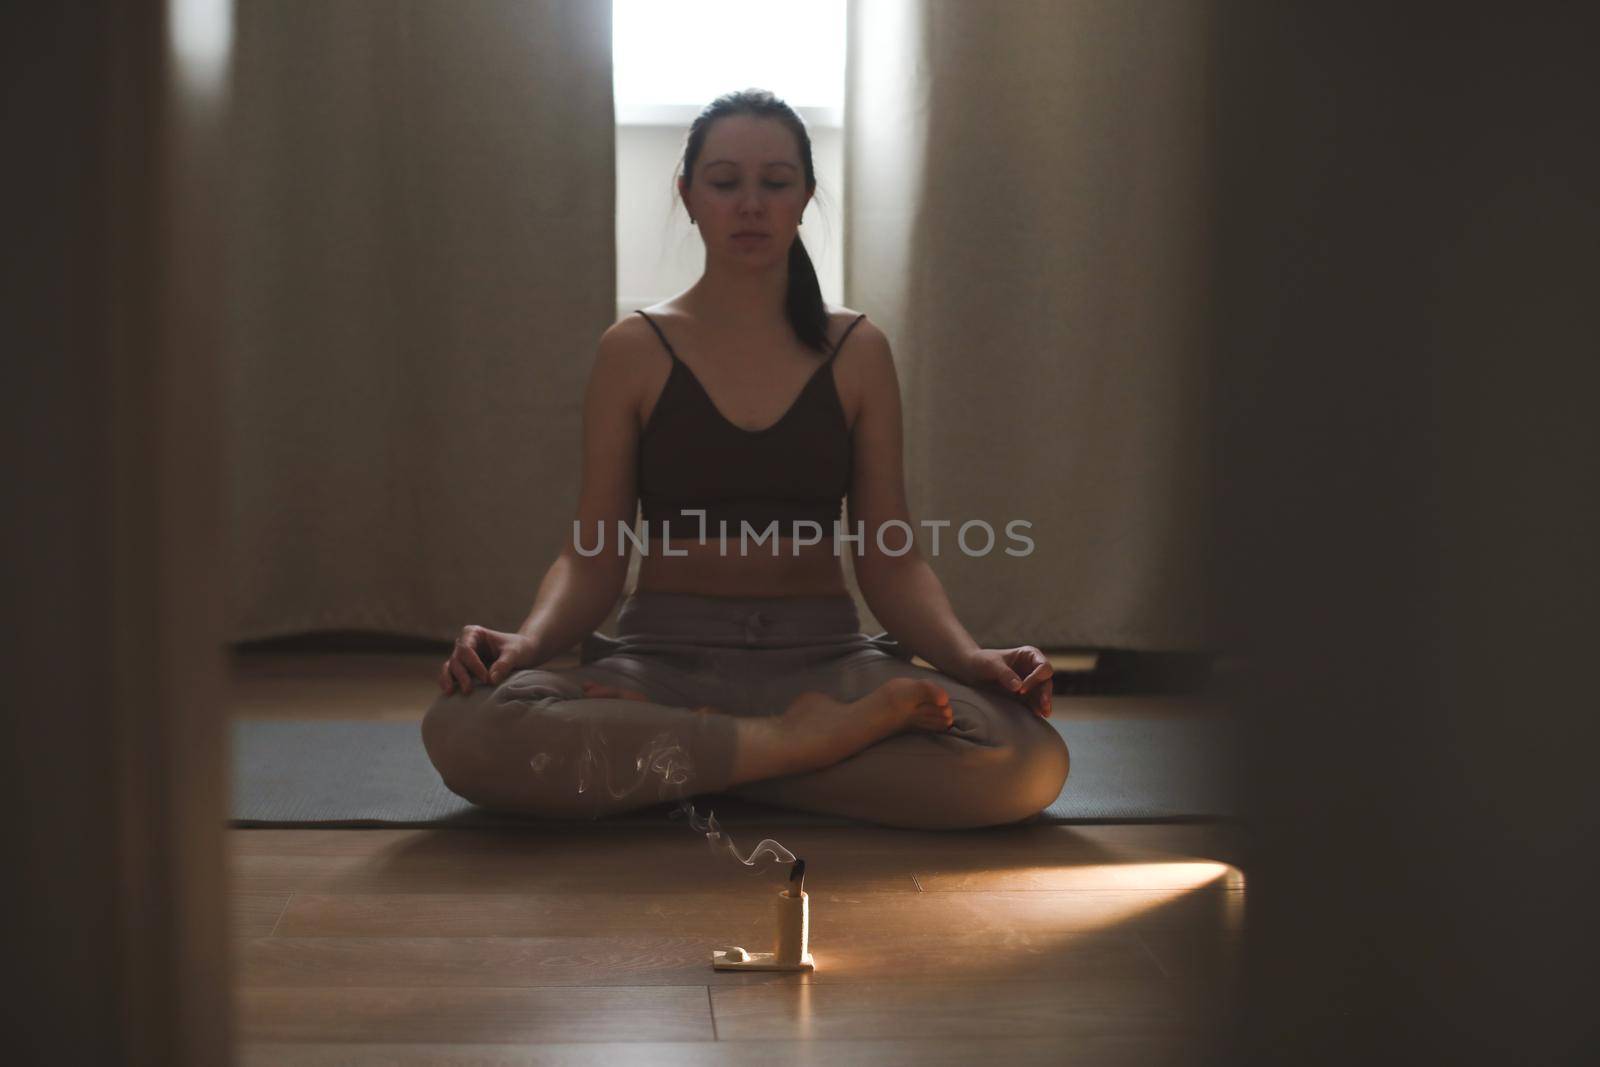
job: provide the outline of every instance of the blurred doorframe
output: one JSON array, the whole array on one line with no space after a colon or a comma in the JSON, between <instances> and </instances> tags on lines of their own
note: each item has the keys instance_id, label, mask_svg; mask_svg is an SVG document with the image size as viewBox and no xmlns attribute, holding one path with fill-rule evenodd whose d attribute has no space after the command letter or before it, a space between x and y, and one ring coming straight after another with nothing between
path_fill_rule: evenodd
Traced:
<instances>
[{"instance_id":1,"label":"blurred doorframe","mask_svg":"<svg viewBox=\"0 0 1600 1067\"><path fill-rule=\"evenodd\" d=\"M225 531L223 147L228 55L215 49L231 22L231 4L140 1L113 5L16 5L4 15L5 198L13 226L4 255L7 322L3 427L11 519L5 526L7 699L3 778L9 797L7 855L20 983L7 1002L17 1062L221 1065L232 1061L231 963L228 952L224 839L226 813ZM199 38L177 41L175 19L196 14L213 20Z\"/></svg>"}]
</instances>

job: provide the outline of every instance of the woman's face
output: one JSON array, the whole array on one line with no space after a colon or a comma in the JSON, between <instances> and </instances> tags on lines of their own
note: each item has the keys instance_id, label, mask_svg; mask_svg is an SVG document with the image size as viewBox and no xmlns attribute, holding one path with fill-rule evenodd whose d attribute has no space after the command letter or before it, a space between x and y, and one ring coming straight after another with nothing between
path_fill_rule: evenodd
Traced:
<instances>
[{"instance_id":1,"label":"woman's face","mask_svg":"<svg viewBox=\"0 0 1600 1067\"><path fill-rule=\"evenodd\" d=\"M734 114L715 121L707 134L689 184L680 183L680 193L706 244L708 256L759 263L787 257L809 196L794 134L779 121ZM746 232L763 235L752 239L738 236Z\"/></svg>"}]
</instances>

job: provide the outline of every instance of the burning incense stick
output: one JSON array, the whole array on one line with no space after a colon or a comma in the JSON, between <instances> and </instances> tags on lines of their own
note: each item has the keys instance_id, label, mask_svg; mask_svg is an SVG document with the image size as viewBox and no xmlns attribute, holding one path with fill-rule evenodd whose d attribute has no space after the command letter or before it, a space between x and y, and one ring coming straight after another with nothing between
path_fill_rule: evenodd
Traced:
<instances>
[{"instance_id":1,"label":"burning incense stick","mask_svg":"<svg viewBox=\"0 0 1600 1067\"><path fill-rule=\"evenodd\" d=\"M797 858L790 872L787 888L773 897L775 926L772 952L751 952L738 945L713 952L713 968L720 970L812 971L816 967L809 949L809 898L803 889L805 861Z\"/></svg>"}]
</instances>

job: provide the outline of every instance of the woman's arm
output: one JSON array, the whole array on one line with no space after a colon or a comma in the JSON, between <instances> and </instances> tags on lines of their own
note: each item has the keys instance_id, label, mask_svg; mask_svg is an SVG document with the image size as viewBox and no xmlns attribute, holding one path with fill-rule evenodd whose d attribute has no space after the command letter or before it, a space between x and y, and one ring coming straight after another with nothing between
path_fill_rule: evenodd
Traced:
<instances>
[{"instance_id":1,"label":"woman's arm","mask_svg":"<svg viewBox=\"0 0 1600 1067\"><path fill-rule=\"evenodd\" d=\"M956 618L944 588L915 544L901 556L886 555L877 545L877 532L883 523L898 519L914 531L904 494L900 387L887 337L869 319L856 328L855 358L850 361L860 399L854 429L854 466L850 499L850 533L860 522L864 538L854 549L855 579L874 616L907 648L941 672L966 683L973 680L973 660L980 648ZM902 530L886 530L883 543L895 549L904 542Z\"/></svg>"},{"instance_id":2,"label":"woman's arm","mask_svg":"<svg viewBox=\"0 0 1600 1067\"><path fill-rule=\"evenodd\" d=\"M873 579L863 578L858 564L858 584L873 613L901 645L946 675L966 683L973 683L972 660L979 650L979 646L956 618L942 585L917 548L913 548L900 558L884 557L884 566L875 568Z\"/></svg>"},{"instance_id":3,"label":"woman's arm","mask_svg":"<svg viewBox=\"0 0 1600 1067\"><path fill-rule=\"evenodd\" d=\"M544 661L576 644L602 623L614 607L625 583L629 558L618 550L618 525L632 525L636 508L637 391L642 384L638 371L637 342L629 319L611 326L601 338L583 402L583 440L582 481L576 516L586 545L594 544L600 530L605 532L605 549L592 557L578 554L569 528L564 547L542 579L532 610L517 632L530 640L536 663Z\"/></svg>"},{"instance_id":4,"label":"woman's arm","mask_svg":"<svg viewBox=\"0 0 1600 1067\"><path fill-rule=\"evenodd\" d=\"M609 614L619 595L625 576L613 577L607 568L597 564L604 554L587 560L565 549L547 570L541 582L531 612L516 632L529 640L528 660L535 664L542 663L576 644L596 628Z\"/></svg>"}]
</instances>

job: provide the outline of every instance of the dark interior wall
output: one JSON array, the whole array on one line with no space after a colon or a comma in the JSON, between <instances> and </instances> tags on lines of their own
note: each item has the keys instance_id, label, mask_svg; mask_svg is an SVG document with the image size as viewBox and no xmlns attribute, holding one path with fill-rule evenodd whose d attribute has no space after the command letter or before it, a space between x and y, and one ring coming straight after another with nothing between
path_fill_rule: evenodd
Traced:
<instances>
[{"instance_id":1,"label":"dark interior wall","mask_svg":"<svg viewBox=\"0 0 1600 1067\"><path fill-rule=\"evenodd\" d=\"M1256 663L1235 697L1249 721L1252 810L1261 843L1246 873L1250 896L1243 1002L1226 1058L1253 1063L1362 1062L1380 1054L1412 1054L1417 1062L1574 1063L1596 1048L1585 975L1596 946L1589 854L1600 842L1594 786L1597 513L1600 215L1593 16L1581 5L1227 3L1219 6L1215 42L1215 373L1218 420L1218 585L1229 643Z\"/></svg>"}]
</instances>

